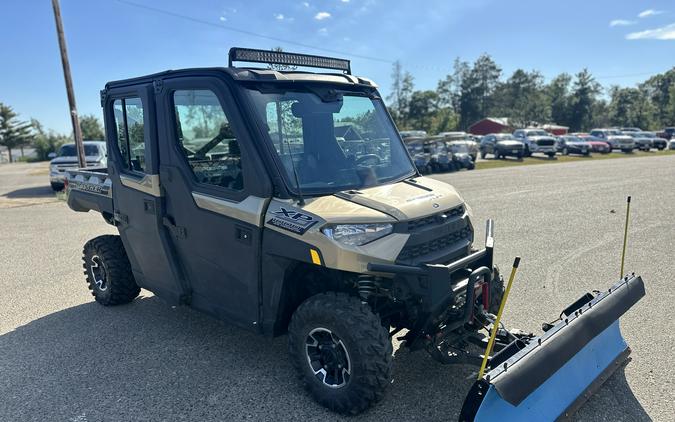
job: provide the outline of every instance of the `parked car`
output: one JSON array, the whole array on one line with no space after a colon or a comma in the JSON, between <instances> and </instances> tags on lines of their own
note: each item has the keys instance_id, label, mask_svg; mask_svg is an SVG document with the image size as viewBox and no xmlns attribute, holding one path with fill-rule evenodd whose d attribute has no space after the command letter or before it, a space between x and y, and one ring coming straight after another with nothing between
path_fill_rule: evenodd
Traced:
<instances>
[{"instance_id":1,"label":"parked car","mask_svg":"<svg viewBox=\"0 0 675 422\"><path fill-rule=\"evenodd\" d=\"M513 132L513 136L524 143L524 156L530 156L535 153L541 153L547 155L552 158L556 155L556 138L545 130L533 128L528 128L524 129L518 129Z\"/></svg>"},{"instance_id":2,"label":"parked car","mask_svg":"<svg viewBox=\"0 0 675 422\"><path fill-rule=\"evenodd\" d=\"M575 136L580 139L586 142L590 147L592 152L607 153L611 153L611 147L608 142L605 141L600 138L595 137L587 133L572 133L571 135Z\"/></svg>"},{"instance_id":3,"label":"parked car","mask_svg":"<svg viewBox=\"0 0 675 422\"><path fill-rule=\"evenodd\" d=\"M558 136L557 149L562 155L577 154L587 156L591 154L591 148L590 144L581 138L571 135L562 135Z\"/></svg>"},{"instance_id":4,"label":"parked car","mask_svg":"<svg viewBox=\"0 0 675 422\"><path fill-rule=\"evenodd\" d=\"M406 138L417 137L427 137L428 135L426 131L422 130L409 130L407 131L401 131L399 132L402 139L405 140Z\"/></svg>"},{"instance_id":5,"label":"parked car","mask_svg":"<svg viewBox=\"0 0 675 422\"><path fill-rule=\"evenodd\" d=\"M675 139L673 139L668 142L668 149L671 150L675 150Z\"/></svg>"},{"instance_id":6,"label":"parked car","mask_svg":"<svg viewBox=\"0 0 675 422\"><path fill-rule=\"evenodd\" d=\"M511 156L521 159L524 154L524 144L520 141L510 134L503 134L490 134L486 135L481 139L480 150L481 158L485 159L488 154L493 154L494 158L498 159L502 157Z\"/></svg>"},{"instance_id":7,"label":"parked car","mask_svg":"<svg viewBox=\"0 0 675 422\"><path fill-rule=\"evenodd\" d=\"M49 158L51 158L49 176L51 188L55 191L63 190L66 177L66 170L79 167L76 145L73 143L62 145L58 152L49 154ZM84 150L86 163L87 167L107 167L107 156L106 143L103 141L84 141Z\"/></svg>"},{"instance_id":8,"label":"parked car","mask_svg":"<svg viewBox=\"0 0 675 422\"><path fill-rule=\"evenodd\" d=\"M625 153L631 153L635 147L635 143L632 137L624 134L619 129L604 128L606 129L593 129L590 134L609 143L611 149L619 149Z\"/></svg>"},{"instance_id":9,"label":"parked car","mask_svg":"<svg viewBox=\"0 0 675 422\"><path fill-rule=\"evenodd\" d=\"M666 148L668 144L668 140L664 138L657 136L657 134L653 132L641 132L643 133L650 137L652 141L652 148L656 148L660 151L665 149Z\"/></svg>"},{"instance_id":10,"label":"parked car","mask_svg":"<svg viewBox=\"0 0 675 422\"><path fill-rule=\"evenodd\" d=\"M670 140L675 136L675 127L667 127L661 132L657 133L657 136L665 139Z\"/></svg>"},{"instance_id":11,"label":"parked car","mask_svg":"<svg viewBox=\"0 0 675 422\"><path fill-rule=\"evenodd\" d=\"M653 137L646 132L629 131L624 133L632 137L635 143L636 149L644 151L648 151L652 148L653 144Z\"/></svg>"}]
</instances>

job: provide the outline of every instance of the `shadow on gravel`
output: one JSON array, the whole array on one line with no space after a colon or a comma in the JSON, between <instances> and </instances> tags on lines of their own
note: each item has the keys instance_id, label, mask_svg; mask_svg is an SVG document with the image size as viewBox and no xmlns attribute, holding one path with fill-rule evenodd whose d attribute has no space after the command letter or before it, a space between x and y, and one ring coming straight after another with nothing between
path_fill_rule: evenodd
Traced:
<instances>
[{"instance_id":1,"label":"shadow on gravel","mask_svg":"<svg viewBox=\"0 0 675 422\"><path fill-rule=\"evenodd\" d=\"M23 188L8 192L2 195L2 196L13 199L36 198L54 198L54 193L50 186L39 186L37 187Z\"/></svg>"},{"instance_id":2,"label":"shadow on gravel","mask_svg":"<svg viewBox=\"0 0 675 422\"><path fill-rule=\"evenodd\" d=\"M132 304L107 309L93 302L73 307L36 320L0 337L0 396L4 399L0 410L0 420L189 420L237 420L342 419L313 402L298 382L287 355L286 337L270 339L224 324L187 308L173 308L154 297L136 299ZM457 367L442 366L433 361L423 352L410 353L400 349L395 358L395 379L382 402L361 416L344 420L456 420L464 396L472 383L475 369L463 366ZM613 376L609 397L621 397L620 401L610 400L608 410L602 397L592 400L590 417L605 415L609 412L631 416L631 420L648 418L631 392L624 377Z\"/></svg>"}]
</instances>

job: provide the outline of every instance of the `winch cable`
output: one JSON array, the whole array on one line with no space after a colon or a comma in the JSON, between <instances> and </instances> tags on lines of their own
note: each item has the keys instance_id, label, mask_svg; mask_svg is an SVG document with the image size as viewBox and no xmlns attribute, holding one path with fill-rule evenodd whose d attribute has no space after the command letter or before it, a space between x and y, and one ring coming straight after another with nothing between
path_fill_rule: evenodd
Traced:
<instances>
[{"instance_id":1,"label":"winch cable","mask_svg":"<svg viewBox=\"0 0 675 422\"><path fill-rule=\"evenodd\" d=\"M492 327L491 333L478 375L478 380L483 378L489 357L495 341L497 333L499 330L501 317L513 282L520 262L520 257L517 256L514 261L507 285L495 320Z\"/></svg>"}]
</instances>

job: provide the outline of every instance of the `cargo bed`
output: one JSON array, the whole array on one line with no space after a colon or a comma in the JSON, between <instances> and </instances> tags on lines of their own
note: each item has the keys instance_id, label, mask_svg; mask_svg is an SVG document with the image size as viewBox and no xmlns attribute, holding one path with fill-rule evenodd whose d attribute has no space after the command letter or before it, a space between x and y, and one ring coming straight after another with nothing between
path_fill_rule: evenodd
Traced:
<instances>
[{"instance_id":1,"label":"cargo bed","mask_svg":"<svg viewBox=\"0 0 675 422\"><path fill-rule=\"evenodd\" d=\"M67 202L70 208L79 212L87 212L91 210L97 211L101 213L107 221L112 221L113 211L112 186L111 180L108 176L108 170L104 167L94 168L67 170L66 175L68 197Z\"/></svg>"}]
</instances>

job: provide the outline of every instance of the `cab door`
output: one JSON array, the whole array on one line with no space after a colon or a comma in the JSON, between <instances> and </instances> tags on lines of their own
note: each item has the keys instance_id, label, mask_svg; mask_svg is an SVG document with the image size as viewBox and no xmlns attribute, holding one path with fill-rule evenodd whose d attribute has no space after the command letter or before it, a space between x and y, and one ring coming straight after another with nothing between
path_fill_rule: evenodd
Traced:
<instances>
[{"instance_id":1,"label":"cab door","mask_svg":"<svg viewBox=\"0 0 675 422\"><path fill-rule=\"evenodd\" d=\"M261 237L264 213L271 196L271 189L265 169L261 167L251 140L228 88L220 78L203 76L169 78L162 80L159 97L162 108L160 130L160 173L166 196L166 218L171 226L176 250L191 287L191 306L248 328L257 328L259 318Z\"/></svg>"},{"instance_id":2,"label":"cab door","mask_svg":"<svg viewBox=\"0 0 675 422\"><path fill-rule=\"evenodd\" d=\"M171 256L169 239L162 224L162 192L158 173L157 138L154 107L151 85L141 84L104 91L104 114L108 148L108 169L112 184L114 218L130 262L137 284L173 304L178 304L186 297L187 289Z\"/></svg>"}]
</instances>

